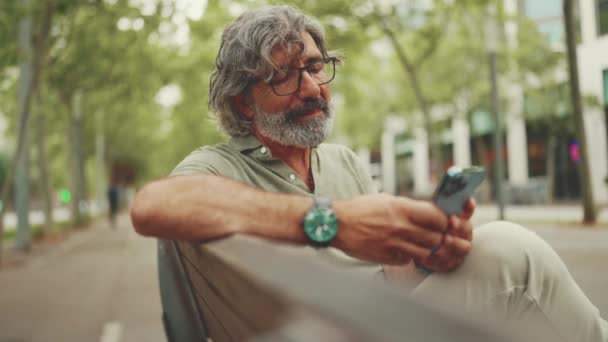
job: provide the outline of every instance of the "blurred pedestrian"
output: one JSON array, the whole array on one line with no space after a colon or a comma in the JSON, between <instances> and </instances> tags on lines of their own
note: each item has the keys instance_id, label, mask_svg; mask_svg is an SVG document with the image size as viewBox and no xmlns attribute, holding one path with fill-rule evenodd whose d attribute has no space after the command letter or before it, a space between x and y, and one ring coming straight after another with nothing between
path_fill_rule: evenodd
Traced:
<instances>
[{"instance_id":1,"label":"blurred pedestrian","mask_svg":"<svg viewBox=\"0 0 608 342\"><path fill-rule=\"evenodd\" d=\"M109 188L107 193L109 209L109 218L111 226L114 227L116 226L116 217L118 212L119 206L119 189L118 184L112 183Z\"/></svg>"}]
</instances>

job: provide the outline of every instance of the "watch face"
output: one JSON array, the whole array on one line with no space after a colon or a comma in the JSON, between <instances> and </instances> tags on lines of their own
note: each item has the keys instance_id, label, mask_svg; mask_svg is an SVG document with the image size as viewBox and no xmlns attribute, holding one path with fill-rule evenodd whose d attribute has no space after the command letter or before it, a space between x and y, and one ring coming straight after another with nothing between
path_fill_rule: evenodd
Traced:
<instances>
[{"instance_id":1,"label":"watch face","mask_svg":"<svg viewBox=\"0 0 608 342\"><path fill-rule=\"evenodd\" d=\"M316 208L307 213L304 222L304 229L306 234L312 241L320 243L326 243L332 240L337 235L338 226L336 216L333 210L328 208Z\"/></svg>"}]
</instances>

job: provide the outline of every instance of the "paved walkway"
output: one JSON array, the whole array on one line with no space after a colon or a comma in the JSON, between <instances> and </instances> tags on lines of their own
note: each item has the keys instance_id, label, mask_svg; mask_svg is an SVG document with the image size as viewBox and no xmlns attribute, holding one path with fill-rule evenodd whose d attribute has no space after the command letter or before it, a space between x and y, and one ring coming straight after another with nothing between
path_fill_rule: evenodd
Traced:
<instances>
[{"instance_id":1,"label":"paved walkway","mask_svg":"<svg viewBox=\"0 0 608 342\"><path fill-rule=\"evenodd\" d=\"M518 205L510 205L505 207L505 219L512 221L525 223L548 224L579 225L583 217L583 210L581 206L577 204L564 204L562 205L534 205L530 206ZM498 209L496 205L492 204L484 204L478 206L474 218L474 222L485 222L495 220L498 216ZM599 209L597 221L597 225L608 226L608 208Z\"/></svg>"},{"instance_id":2,"label":"paved walkway","mask_svg":"<svg viewBox=\"0 0 608 342\"><path fill-rule=\"evenodd\" d=\"M139 238L132 230L126 216L122 216L116 229L109 228L103 221L86 230L74 233L64 242L50 246L35 247L31 256L24 258L12 257L13 263L0 270L0 341L58 341L67 342L96 341L107 342L130 341L165 341L160 315L161 311L156 274L156 243L154 239Z\"/></svg>"}]
</instances>

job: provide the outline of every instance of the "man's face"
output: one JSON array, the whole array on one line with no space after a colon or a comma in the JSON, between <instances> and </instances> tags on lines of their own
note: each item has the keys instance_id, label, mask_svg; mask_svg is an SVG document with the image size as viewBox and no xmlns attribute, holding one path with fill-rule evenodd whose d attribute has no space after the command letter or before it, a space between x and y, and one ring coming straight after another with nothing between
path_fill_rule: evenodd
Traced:
<instances>
[{"instance_id":1,"label":"man's face","mask_svg":"<svg viewBox=\"0 0 608 342\"><path fill-rule=\"evenodd\" d=\"M296 146L301 147L316 146L322 142L330 132L333 122L333 112L330 106L330 90L328 84L318 85L316 80L306 71L302 71L300 89L292 94L285 96L280 96L276 94L271 85L265 82L259 82L252 87L252 103L250 107L256 133L284 146ZM311 36L306 32L303 37L304 41L303 52L295 57L282 48L273 49L272 56L275 63L283 69L303 67L323 57Z\"/></svg>"}]
</instances>

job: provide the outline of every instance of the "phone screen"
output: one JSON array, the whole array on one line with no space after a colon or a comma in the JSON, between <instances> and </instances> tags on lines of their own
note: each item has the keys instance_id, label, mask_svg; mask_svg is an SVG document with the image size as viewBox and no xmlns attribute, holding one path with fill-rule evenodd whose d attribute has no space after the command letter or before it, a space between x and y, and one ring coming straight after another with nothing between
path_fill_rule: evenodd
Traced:
<instances>
[{"instance_id":1,"label":"phone screen","mask_svg":"<svg viewBox=\"0 0 608 342\"><path fill-rule=\"evenodd\" d=\"M438 207L447 214L461 214L466 202L473 194L485 177L485 171L483 167L474 166L469 168L461 169L457 167L451 167L443 177L433 196L433 200Z\"/></svg>"}]
</instances>

